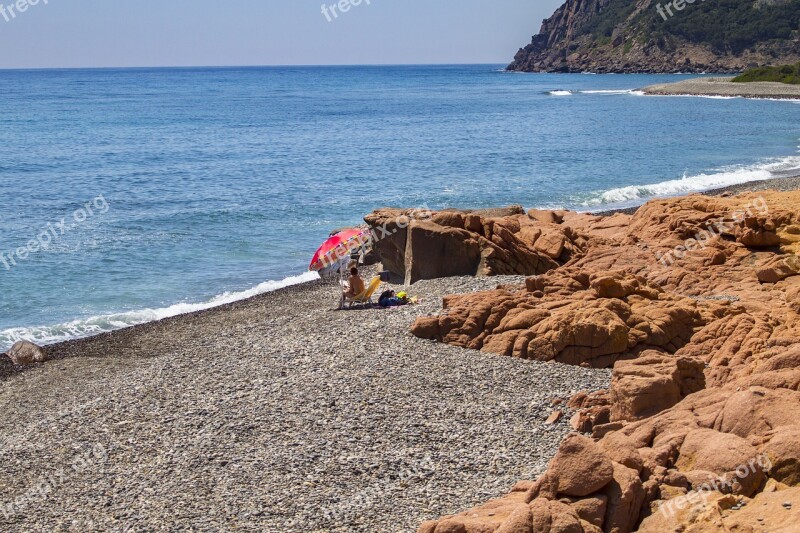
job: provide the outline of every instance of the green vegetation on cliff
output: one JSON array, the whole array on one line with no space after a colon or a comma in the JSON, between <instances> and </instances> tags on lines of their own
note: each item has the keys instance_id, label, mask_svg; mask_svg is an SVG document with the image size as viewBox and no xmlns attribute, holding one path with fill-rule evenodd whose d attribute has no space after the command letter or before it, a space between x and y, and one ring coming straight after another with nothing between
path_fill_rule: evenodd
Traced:
<instances>
[{"instance_id":1,"label":"green vegetation on cliff","mask_svg":"<svg viewBox=\"0 0 800 533\"><path fill-rule=\"evenodd\" d=\"M747 82L777 82L800 85L800 63L794 65L790 65L770 67L762 67L749 70L732 80L734 82L746 83Z\"/></svg>"},{"instance_id":2,"label":"green vegetation on cliff","mask_svg":"<svg viewBox=\"0 0 800 533\"><path fill-rule=\"evenodd\" d=\"M756 8L753 1L731 0L715 0L688 6L681 12L665 21L659 17L654 26L662 25L665 32L682 37L691 42L709 44L720 52L728 49L738 54L760 42L776 39L789 39L798 28L800 17L800 1L794 0L784 4L762 5Z\"/></svg>"},{"instance_id":3,"label":"green vegetation on cliff","mask_svg":"<svg viewBox=\"0 0 800 533\"><path fill-rule=\"evenodd\" d=\"M688 4L680 11L670 10L674 14L665 20L655 9L655 0L649 7L636 11L639 4L636 0L610 0L608 4L580 28L580 35L591 35L598 40L611 37L616 29L628 34L633 33L662 44L674 36L692 43L709 45L719 52L730 51L737 54L761 42L777 39L788 39L799 29L800 17L800 0L757 2L750 0L717 0ZM671 5L670 1L660 0L661 5Z\"/></svg>"}]
</instances>

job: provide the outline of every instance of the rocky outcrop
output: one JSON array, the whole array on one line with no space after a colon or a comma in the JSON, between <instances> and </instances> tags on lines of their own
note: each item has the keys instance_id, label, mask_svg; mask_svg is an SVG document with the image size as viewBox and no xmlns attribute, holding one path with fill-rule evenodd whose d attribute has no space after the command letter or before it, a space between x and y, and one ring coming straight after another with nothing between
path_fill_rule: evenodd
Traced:
<instances>
[{"instance_id":1,"label":"rocky outcrop","mask_svg":"<svg viewBox=\"0 0 800 533\"><path fill-rule=\"evenodd\" d=\"M774 17L796 19L796 11L784 1L763 5L750 2L750 11L733 15L728 7L705 5L706 9L719 10L719 17L706 18L699 4L684 2L682 12L671 11L674 16L660 15L656 6L673 5L669 2L651 0L567 0L551 17L543 22L539 32L526 47L519 50L508 69L515 71L542 72L577 72L656 73L697 72L735 73L756 66L797 63L800 59L800 44L796 31L786 35L783 29L773 28ZM736 37L729 35L724 43L709 37L715 34L714 25L720 25L728 35L738 20L739 27L760 24L762 30L757 34L742 29ZM692 31L692 27L701 27L703 31Z\"/></svg>"},{"instance_id":2,"label":"rocky outcrop","mask_svg":"<svg viewBox=\"0 0 800 533\"><path fill-rule=\"evenodd\" d=\"M444 312L439 316L418 319L411 331L419 337L434 339L460 346L521 358L597 367L609 367L617 360L639 350L656 347L674 352L685 344L705 322L696 301L661 294L642 279L620 273L592 276L569 270L558 270L530 281L526 288L504 288L489 292L444 298ZM561 292L566 287L575 292L565 296Z\"/></svg>"},{"instance_id":3,"label":"rocky outcrop","mask_svg":"<svg viewBox=\"0 0 800 533\"><path fill-rule=\"evenodd\" d=\"M800 406L800 276L796 270L800 193L765 193L723 198L698 196L652 201L633 214L601 217L571 213L534 214L530 217L556 224L575 247L565 263L523 282L486 292L446 297L441 315L418 319L411 329L415 335L498 355L583 365L613 367L609 391L577 394L567 405L577 411L570 422L578 432L566 438L544 474L534 482L521 482L508 495L461 514L426 523L419 531L572 531L581 532L790 530L796 523L800 481L800 424L794 415Z\"/></svg>"},{"instance_id":4,"label":"rocky outcrop","mask_svg":"<svg viewBox=\"0 0 800 533\"><path fill-rule=\"evenodd\" d=\"M580 249L580 239L552 219L545 221L527 215L521 207L513 206L502 210L466 211L449 210L431 213L424 219L417 218L411 211L392 209L377 210L364 218L373 233L373 245L385 269L403 278L408 285L419 280L461 275L475 275L482 276L508 274L530 275L543 273L564 263Z\"/></svg>"}]
</instances>

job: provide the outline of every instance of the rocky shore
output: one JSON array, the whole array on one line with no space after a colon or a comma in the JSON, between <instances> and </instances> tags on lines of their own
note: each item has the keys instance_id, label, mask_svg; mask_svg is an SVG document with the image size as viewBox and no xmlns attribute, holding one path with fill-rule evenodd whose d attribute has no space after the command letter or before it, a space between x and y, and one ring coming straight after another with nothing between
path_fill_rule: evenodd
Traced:
<instances>
[{"instance_id":1,"label":"rocky shore","mask_svg":"<svg viewBox=\"0 0 800 533\"><path fill-rule=\"evenodd\" d=\"M697 78L674 83L649 86L642 89L645 94L650 95L673 96L703 96L736 97L759 99L791 99L800 100L800 86L774 82L733 83L731 78Z\"/></svg>"},{"instance_id":2,"label":"rocky shore","mask_svg":"<svg viewBox=\"0 0 800 533\"><path fill-rule=\"evenodd\" d=\"M487 211L442 211L420 220L403 220L405 210L378 210L365 220L389 234L376 247L385 267L406 280L422 304L394 309L336 310L337 287L316 281L213 309L46 348L23 368L0 356L0 530L82 531L231 530L290 532L534 532L789 530L800 518L800 432L794 414L800 402L800 192L793 191L797 178L758 183L789 192L732 190L650 202L633 213L595 214L510 208Z\"/></svg>"},{"instance_id":3,"label":"rocky shore","mask_svg":"<svg viewBox=\"0 0 800 533\"><path fill-rule=\"evenodd\" d=\"M508 257L535 255L539 239L562 239L562 254L552 257L559 266L497 289L445 298L443 312L416 320L411 331L419 337L508 358L553 362L584 367L613 368L610 388L602 393L583 392L567 404L580 410L569 420L575 432L564 440L544 475L517 483L508 494L467 511L421 524L418 533L468 532L611 532L794 531L800 515L800 428L794 415L800 404L800 199L800 192L763 191L717 197L702 195L650 201L632 215L621 213L608 216L560 212L532 212L470 223L454 214L435 214L431 223L442 225L443 235L460 226L488 253L495 249L481 240L500 246ZM429 240L443 239L429 226Z\"/></svg>"}]
</instances>

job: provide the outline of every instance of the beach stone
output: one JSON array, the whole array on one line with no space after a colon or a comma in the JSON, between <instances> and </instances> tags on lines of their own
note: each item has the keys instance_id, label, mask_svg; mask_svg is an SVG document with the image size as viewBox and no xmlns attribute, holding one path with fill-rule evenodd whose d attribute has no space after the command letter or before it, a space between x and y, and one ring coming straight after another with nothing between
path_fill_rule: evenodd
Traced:
<instances>
[{"instance_id":1,"label":"beach stone","mask_svg":"<svg viewBox=\"0 0 800 533\"><path fill-rule=\"evenodd\" d=\"M570 434L562 443L557 454L549 465L550 476L557 481L557 493L569 496L585 496L598 491L604 487L612 480L613 474L612 462L595 442L588 438L577 434Z\"/></svg>"},{"instance_id":2,"label":"beach stone","mask_svg":"<svg viewBox=\"0 0 800 533\"><path fill-rule=\"evenodd\" d=\"M48 359L42 348L28 341L17 341L6 354L13 364L19 366L23 366L44 362Z\"/></svg>"}]
</instances>

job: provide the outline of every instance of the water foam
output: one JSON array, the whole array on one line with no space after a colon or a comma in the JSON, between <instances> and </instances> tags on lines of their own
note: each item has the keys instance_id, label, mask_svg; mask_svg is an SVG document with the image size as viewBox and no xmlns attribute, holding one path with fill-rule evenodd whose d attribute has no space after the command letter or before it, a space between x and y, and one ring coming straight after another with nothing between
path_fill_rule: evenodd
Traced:
<instances>
[{"instance_id":1,"label":"water foam","mask_svg":"<svg viewBox=\"0 0 800 533\"><path fill-rule=\"evenodd\" d=\"M286 287L319 279L317 272L308 272L301 275L293 276L277 281L267 281L249 289L237 292L226 292L216 296L205 302L193 303L178 303L164 308L146 309L113 314L95 316L55 325L8 329L0 331L0 350L7 349L19 340L27 340L42 345L85 337L183 314L205 310L277 290Z\"/></svg>"},{"instance_id":2,"label":"water foam","mask_svg":"<svg viewBox=\"0 0 800 533\"><path fill-rule=\"evenodd\" d=\"M567 90L553 90L548 92L549 95L556 96L570 96L574 94L571 91Z\"/></svg>"},{"instance_id":3,"label":"water foam","mask_svg":"<svg viewBox=\"0 0 800 533\"><path fill-rule=\"evenodd\" d=\"M588 199L581 202L584 207L607 207L614 204L623 205L636 205L650 198L659 197L666 197L699 192L755 181L763 181L783 175L800 175L800 156L791 156L785 158L774 160L751 166L732 167L722 168L712 173L703 173L691 176L684 174L683 178L670 180L648 185L635 185L612 189L597 194Z\"/></svg>"},{"instance_id":4,"label":"water foam","mask_svg":"<svg viewBox=\"0 0 800 533\"><path fill-rule=\"evenodd\" d=\"M633 94L635 90L627 89L622 90L583 90L579 92L582 94L598 94L619 95L624 95Z\"/></svg>"}]
</instances>

